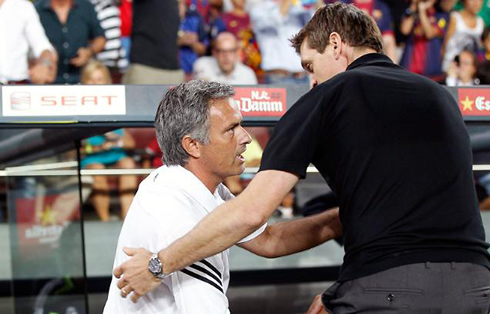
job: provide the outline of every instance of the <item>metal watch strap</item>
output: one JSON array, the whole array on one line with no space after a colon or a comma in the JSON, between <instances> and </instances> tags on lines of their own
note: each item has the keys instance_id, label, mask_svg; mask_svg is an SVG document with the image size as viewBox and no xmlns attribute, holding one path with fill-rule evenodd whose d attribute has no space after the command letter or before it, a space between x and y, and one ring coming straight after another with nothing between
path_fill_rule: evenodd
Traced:
<instances>
[{"instance_id":1,"label":"metal watch strap","mask_svg":"<svg viewBox=\"0 0 490 314\"><path fill-rule=\"evenodd\" d=\"M161 280L162 280L167 277L171 275L169 274L165 274L163 271L163 266L159 258L158 257L158 253L153 253L150 259L149 263L151 263L152 260L156 260L158 263L160 267L160 271L159 273L155 273L150 271L155 277Z\"/></svg>"}]
</instances>

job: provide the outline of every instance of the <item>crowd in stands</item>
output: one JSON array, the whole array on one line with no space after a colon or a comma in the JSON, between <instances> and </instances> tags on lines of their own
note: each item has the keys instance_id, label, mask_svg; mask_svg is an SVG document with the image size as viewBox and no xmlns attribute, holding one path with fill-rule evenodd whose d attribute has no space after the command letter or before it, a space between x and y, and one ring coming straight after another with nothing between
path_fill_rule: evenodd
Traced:
<instances>
[{"instance_id":1,"label":"crowd in stands","mask_svg":"<svg viewBox=\"0 0 490 314\"><path fill-rule=\"evenodd\" d=\"M4 84L79 84L83 67L93 58L108 66L113 83L138 84L174 84L194 78L217 80L234 84L277 84L308 83L309 79L288 40L307 22L318 7L334 0L180 0L176 1L88 0L0 0L0 81ZM450 86L462 86L489 83L490 41L489 37L490 11L488 0L346 0L339 0L354 5L371 15L378 25L382 34L385 52L392 60L409 70Z\"/></svg>"},{"instance_id":2,"label":"crowd in stands","mask_svg":"<svg viewBox=\"0 0 490 314\"><path fill-rule=\"evenodd\" d=\"M289 39L307 23L317 8L334 0L181 0L173 1L151 0L0 0L0 84L177 84L193 78L216 81L237 85L275 84L309 84L309 75L302 67L299 57L290 45ZM393 61L409 70L449 86L466 86L490 83L490 1L485 0L339 0L355 5L370 15L377 23L383 38L385 52ZM134 141L126 131L118 130L102 136L88 139L84 145L85 153L82 167L94 169L109 167L132 168L136 164L124 151L134 147ZM109 220L108 182L106 177L94 177L93 196L95 211L101 220ZM121 217L125 216L137 184L136 176L121 176L117 187L121 193ZM155 141L145 148L153 157L160 154ZM160 158L156 157L150 163L153 168L161 164ZM236 186L236 193L243 187Z\"/></svg>"}]
</instances>

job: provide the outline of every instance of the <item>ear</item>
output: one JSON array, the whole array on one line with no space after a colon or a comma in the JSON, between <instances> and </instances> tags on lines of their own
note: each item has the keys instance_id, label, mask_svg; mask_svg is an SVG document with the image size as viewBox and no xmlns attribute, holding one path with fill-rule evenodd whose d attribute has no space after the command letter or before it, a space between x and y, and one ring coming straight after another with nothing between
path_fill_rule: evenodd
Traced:
<instances>
[{"instance_id":1,"label":"ear","mask_svg":"<svg viewBox=\"0 0 490 314\"><path fill-rule=\"evenodd\" d=\"M342 44L342 39L338 33L336 32L332 32L329 37L329 44L332 46L335 59L338 59L340 55L342 52L343 47Z\"/></svg>"},{"instance_id":2,"label":"ear","mask_svg":"<svg viewBox=\"0 0 490 314\"><path fill-rule=\"evenodd\" d=\"M198 141L192 138L188 135L185 135L182 140L182 146L189 155L194 158L200 158L201 153L200 148L201 147Z\"/></svg>"}]
</instances>

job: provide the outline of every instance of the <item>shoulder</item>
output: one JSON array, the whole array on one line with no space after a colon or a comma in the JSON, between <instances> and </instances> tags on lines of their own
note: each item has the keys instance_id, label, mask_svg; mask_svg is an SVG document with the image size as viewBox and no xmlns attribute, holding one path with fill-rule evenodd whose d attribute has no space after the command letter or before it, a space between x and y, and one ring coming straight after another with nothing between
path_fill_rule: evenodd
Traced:
<instances>
[{"instance_id":1,"label":"shoulder","mask_svg":"<svg viewBox=\"0 0 490 314\"><path fill-rule=\"evenodd\" d=\"M236 71L237 71L239 75L247 76L248 82L245 83L247 84L252 84L250 85L257 84L257 78L255 72L248 66L242 63L237 63L236 67Z\"/></svg>"}]
</instances>

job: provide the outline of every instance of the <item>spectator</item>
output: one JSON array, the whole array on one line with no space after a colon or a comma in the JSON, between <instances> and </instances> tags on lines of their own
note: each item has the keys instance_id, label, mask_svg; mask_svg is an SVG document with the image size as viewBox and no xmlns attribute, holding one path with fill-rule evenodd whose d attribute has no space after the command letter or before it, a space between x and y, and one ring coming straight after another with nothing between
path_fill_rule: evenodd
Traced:
<instances>
[{"instance_id":1,"label":"spectator","mask_svg":"<svg viewBox=\"0 0 490 314\"><path fill-rule=\"evenodd\" d=\"M453 12L450 21L446 36L443 44L442 55L444 56L443 63L443 70L448 71L449 67L454 60L456 56L466 49L476 52L481 45L481 36L483 31L484 25L483 19L477 15L482 6L482 0L463 0L463 9L459 12Z\"/></svg>"},{"instance_id":2,"label":"spectator","mask_svg":"<svg viewBox=\"0 0 490 314\"><path fill-rule=\"evenodd\" d=\"M30 82L36 84L43 84L53 82L56 74L56 54L45 33L33 4L26 0L0 0L0 84L20 84ZM28 54L29 50L33 52L35 59L35 64L29 71L28 60Z\"/></svg>"},{"instance_id":3,"label":"spectator","mask_svg":"<svg viewBox=\"0 0 490 314\"><path fill-rule=\"evenodd\" d=\"M131 39L130 65L122 80L123 84L177 84L184 81L184 74L179 65L178 54L177 35L180 23L179 18L178 1L146 0L146 1L133 1L133 25Z\"/></svg>"},{"instance_id":4,"label":"spectator","mask_svg":"<svg viewBox=\"0 0 490 314\"><path fill-rule=\"evenodd\" d=\"M373 18L380 29L382 35L384 52L393 62L397 63L396 52L396 42L394 34L392 17L390 9L386 4L386 3L380 0L343 0L343 2L348 4L351 3L369 15Z\"/></svg>"},{"instance_id":5,"label":"spectator","mask_svg":"<svg viewBox=\"0 0 490 314\"><path fill-rule=\"evenodd\" d=\"M240 62L238 52L238 44L234 35L227 32L222 33L216 38L212 57L202 57L198 59L194 65L194 74L195 78L209 81L213 81L235 85L257 85L257 79L253 70Z\"/></svg>"},{"instance_id":6,"label":"spectator","mask_svg":"<svg viewBox=\"0 0 490 314\"><path fill-rule=\"evenodd\" d=\"M119 8L120 12L121 22L120 30L121 28L121 41L122 47L125 51L124 58L128 61L125 61L129 63L129 59L131 43L132 21L133 17L132 0L121 0Z\"/></svg>"},{"instance_id":7,"label":"spectator","mask_svg":"<svg viewBox=\"0 0 490 314\"><path fill-rule=\"evenodd\" d=\"M209 42L205 29L205 25L202 18L197 10L194 6L187 6L184 0L179 0L179 12L181 20L181 23L177 41L180 48L179 50L180 62L182 68L187 76L191 76L194 62L196 61L198 57L204 55L207 49Z\"/></svg>"},{"instance_id":8,"label":"spectator","mask_svg":"<svg viewBox=\"0 0 490 314\"><path fill-rule=\"evenodd\" d=\"M122 129L119 129L99 136L92 137L86 140L85 151L86 155L81 164L81 168L92 169L103 169L114 166L115 168L130 169L135 169L135 162L126 154L125 149L133 149L135 144L133 139L130 134ZM107 222L110 218L110 205L109 184L107 176L94 176L94 180L92 197L95 210L101 220ZM121 175L119 178L119 189L122 219L124 219L134 197L137 185L137 176L133 175ZM94 61L88 64L83 70L82 75L82 84L111 84L110 74L108 68L100 62Z\"/></svg>"},{"instance_id":9,"label":"spectator","mask_svg":"<svg viewBox=\"0 0 490 314\"><path fill-rule=\"evenodd\" d=\"M455 59L453 63L449 68L447 72L446 84L449 86L467 86L478 85L479 81L477 78L477 61L476 56L473 51L469 50L463 50Z\"/></svg>"},{"instance_id":10,"label":"spectator","mask_svg":"<svg viewBox=\"0 0 490 314\"><path fill-rule=\"evenodd\" d=\"M106 41L101 27L96 15L93 5L87 0L39 0L36 4L36 8L39 14L41 22L51 43L54 45L59 56L55 83L74 84L80 82L80 76L81 68L87 64L91 57L103 50Z\"/></svg>"},{"instance_id":11,"label":"spectator","mask_svg":"<svg viewBox=\"0 0 490 314\"><path fill-rule=\"evenodd\" d=\"M223 14L223 19L227 31L233 34L238 39L240 51L240 58L243 63L253 69L256 73L260 73L260 64L261 58L259 49L252 29L249 15L245 10L246 0L232 0L233 10Z\"/></svg>"},{"instance_id":12,"label":"spectator","mask_svg":"<svg viewBox=\"0 0 490 314\"><path fill-rule=\"evenodd\" d=\"M483 4L480 11L479 10L478 15L483 19L485 26L490 27L490 4L489 0L483 0ZM462 1L458 1L456 5L454 6L454 10L459 11L463 8L463 4Z\"/></svg>"},{"instance_id":13,"label":"spectator","mask_svg":"<svg viewBox=\"0 0 490 314\"><path fill-rule=\"evenodd\" d=\"M121 18L119 9L116 5L113 0L90 0L94 6L97 14L97 17L103 30L104 30L107 41L102 51L96 55L97 59L105 64L109 68L113 82L118 83L120 82L120 72L128 66L128 62L125 56L125 51L122 47L121 36Z\"/></svg>"},{"instance_id":14,"label":"spectator","mask_svg":"<svg viewBox=\"0 0 490 314\"><path fill-rule=\"evenodd\" d=\"M262 59L261 66L265 73L265 80L267 84L309 84L309 78L301 66L301 62L299 57L292 48L288 40L302 28L310 19L312 12L304 7L300 4L293 4L293 0L263 0L265 1L253 7L250 14L253 29L257 39Z\"/></svg>"},{"instance_id":15,"label":"spectator","mask_svg":"<svg viewBox=\"0 0 490 314\"><path fill-rule=\"evenodd\" d=\"M400 28L402 34L408 36L400 63L404 67L412 72L426 76L437 81L443 81L445 75L442 70L442 64L441 51L444 38L450 16L449 12L445 12L441 7L441 2L449 0L429 0L425 1L417 0L413 0L403 16Z\"/></svg>"}]
</instances>

